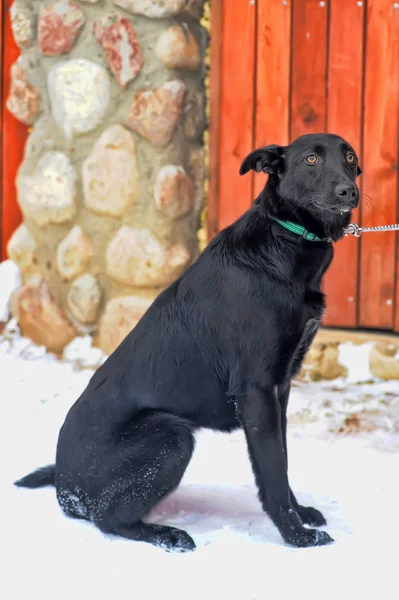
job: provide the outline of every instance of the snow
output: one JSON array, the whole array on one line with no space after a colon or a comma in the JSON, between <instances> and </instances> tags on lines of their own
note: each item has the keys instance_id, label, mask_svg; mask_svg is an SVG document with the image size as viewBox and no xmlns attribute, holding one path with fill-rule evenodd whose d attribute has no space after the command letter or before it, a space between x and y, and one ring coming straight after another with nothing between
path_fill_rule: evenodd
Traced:
<instances>
[{"instance_id":1,"label":"snow","mask_svg":"<svg viewBox=\"0 0 399 600\"><path fill-rule=\"evenodd\" d=\"M65 351L63 360L59 360L20 336L15 321L11 321L0 339L0 367L2 390L0 409L2 471L0 496L2 500L2 596L10 600L63 598L77 600L105 599L166 600L262 600L268 598L344 599L380 596L394 597L397 587L399 524L397 509L399 502L399 414L399 382L362 383L368 380L363 347L344 350L342 356L350 368L350 381L295 384L290 405L289 454L291 484L302 504L315 506L323 512L328 522L326 529L336 541L330 546L306 549L293 549L284 545L278 532L259 506L242 431L227 435L205 431L198 433L196 451L180 487L152 513L149 520L185 528L193 537L198 547L193 554L169 554L150 545L103 535L89 523L67 519L60 511L52 487L34 491L15 488L11 482L33 469L53 462L58 431L68 410L104 358L87 337L75 339ZM346 435L345 419L354 414L366 415L376 425L370 430L359 428L357 435Z\"/></svg>"},{"instance_id":2,"label":"snow","mask_svg":"<svg viewBox=\"0 0 399 600\"><path fill-rule=\"evenodd\" d=\"M340 344L339 349L339 362L348 369L347 383L358 383L373 380L374 378L370 371L369 362L369 355L373 346L373 342L365 343L357 346L350 342Z\"/></svg>"}]
</instances>

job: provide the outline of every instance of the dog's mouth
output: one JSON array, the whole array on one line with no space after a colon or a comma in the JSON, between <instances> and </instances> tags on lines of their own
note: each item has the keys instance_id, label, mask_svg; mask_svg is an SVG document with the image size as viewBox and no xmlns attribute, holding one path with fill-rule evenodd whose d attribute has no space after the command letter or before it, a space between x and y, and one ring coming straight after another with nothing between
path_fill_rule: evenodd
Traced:
<instances>
[{"instance_id":1,"label":"dog's mouth","mask_svg":"<svg viewBox=\"0 0 399 600\"><path fill-rule=\"evenodd\" d=\"M334 214L338 214L342 216L346 215L356 208L356 206L354 206L344 205L331 207L317 202L315 202L317 208Z\"/></svg>"},{"instance_id":2,"label":"dog's mouth","mask_svg":"<svg viewBox=\"0 0 399 600\"><path fill-rule=\"evenodd\" d=\"M355 207L343 206L345 207L340 207L337 209L336 210L342 215L349 213Z\"/></svg>"}]
</instances>

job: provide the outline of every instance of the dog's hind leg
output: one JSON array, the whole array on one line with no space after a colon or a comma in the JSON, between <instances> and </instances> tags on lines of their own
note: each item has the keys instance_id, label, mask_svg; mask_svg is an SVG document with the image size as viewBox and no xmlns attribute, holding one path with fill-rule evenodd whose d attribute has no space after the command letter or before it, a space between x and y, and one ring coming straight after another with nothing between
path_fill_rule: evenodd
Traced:
<instances>
[{"instance_id":1,"label":"dog's hind leg","mask_svg":"<svg viewBox=\"0 0 399 600\"><path fill-rule=\"evenodd\" d=\"M172 414L152 411L138 416L133 423L129 424L124 432L118 434L117 443L111 450L111 466L106 485L94 501L93 520L99 529L105 533L118 535L132 540L149 542L169 550L187 551L196 548L193 540L185 531L162 525L145 523L142 521L159 501L178 486L192 455L194 444L192 428L188 422Z\"/></svg>"},{"instance_id":2,"label":"dog's hind leg","mask_svg":"<svg viewBox=\"0 0 399 600\"><path fill-rule=\"evenodd\" d=\"M290 488L290 499L293 507L296 511L304 524L307 524L313 526L321 526L326 524L326 520L321 512L312 507L306 507L299 504L292 490ZM288 471L287 429L287 417L286 415L290 391L291 385L289 382L282 386L278 386L278 398L281 409L281 425L284 449L287 468Z\"/></svg>"}]
</instances>

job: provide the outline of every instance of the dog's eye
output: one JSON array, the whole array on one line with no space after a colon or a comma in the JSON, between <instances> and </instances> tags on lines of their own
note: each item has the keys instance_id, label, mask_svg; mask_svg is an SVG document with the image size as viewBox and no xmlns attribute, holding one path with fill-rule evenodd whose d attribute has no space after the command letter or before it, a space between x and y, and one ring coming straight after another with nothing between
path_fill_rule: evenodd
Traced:
<instances>
[{"instance_id":1,"label":"dog's eye","mask_svg":"<svg viewBox=\"0 0 399 600\"><path fill-rule=\"evenodd\" d=\"M355 162L356 158L354 154L349 152L346 156L346 161L351 164L353 164Z\"/></svg>"},{"instance_id":2,"label":"dog's eye","mask_svg":"<svg viewBox=\"0 0 399 600\"><path fill-rule=\"evenodd\" d=\"M319 159L318 158L315 154L311 154L306 157L306 161L310 164L312 164L312 165L317 163Z\"/></svg>"}]
</instances>

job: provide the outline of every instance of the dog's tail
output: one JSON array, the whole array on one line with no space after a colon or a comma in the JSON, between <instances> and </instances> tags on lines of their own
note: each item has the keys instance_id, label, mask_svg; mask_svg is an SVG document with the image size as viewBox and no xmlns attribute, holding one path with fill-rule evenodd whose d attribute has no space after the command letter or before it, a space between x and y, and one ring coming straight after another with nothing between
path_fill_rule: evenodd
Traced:
<instances>
[{"instance_id":1,"label":"dog's tail","mask_svg":"<svg viewBox=\"0 0 399 600\"><path fill-rule=\"evenodd\" d=\"M50 465L45 467L40 468L33 472L20 479L13 484L18 487L22 487L34 489L39 488L46 486L55 486L55 465Z\"/></svg>"}]
</instances>

